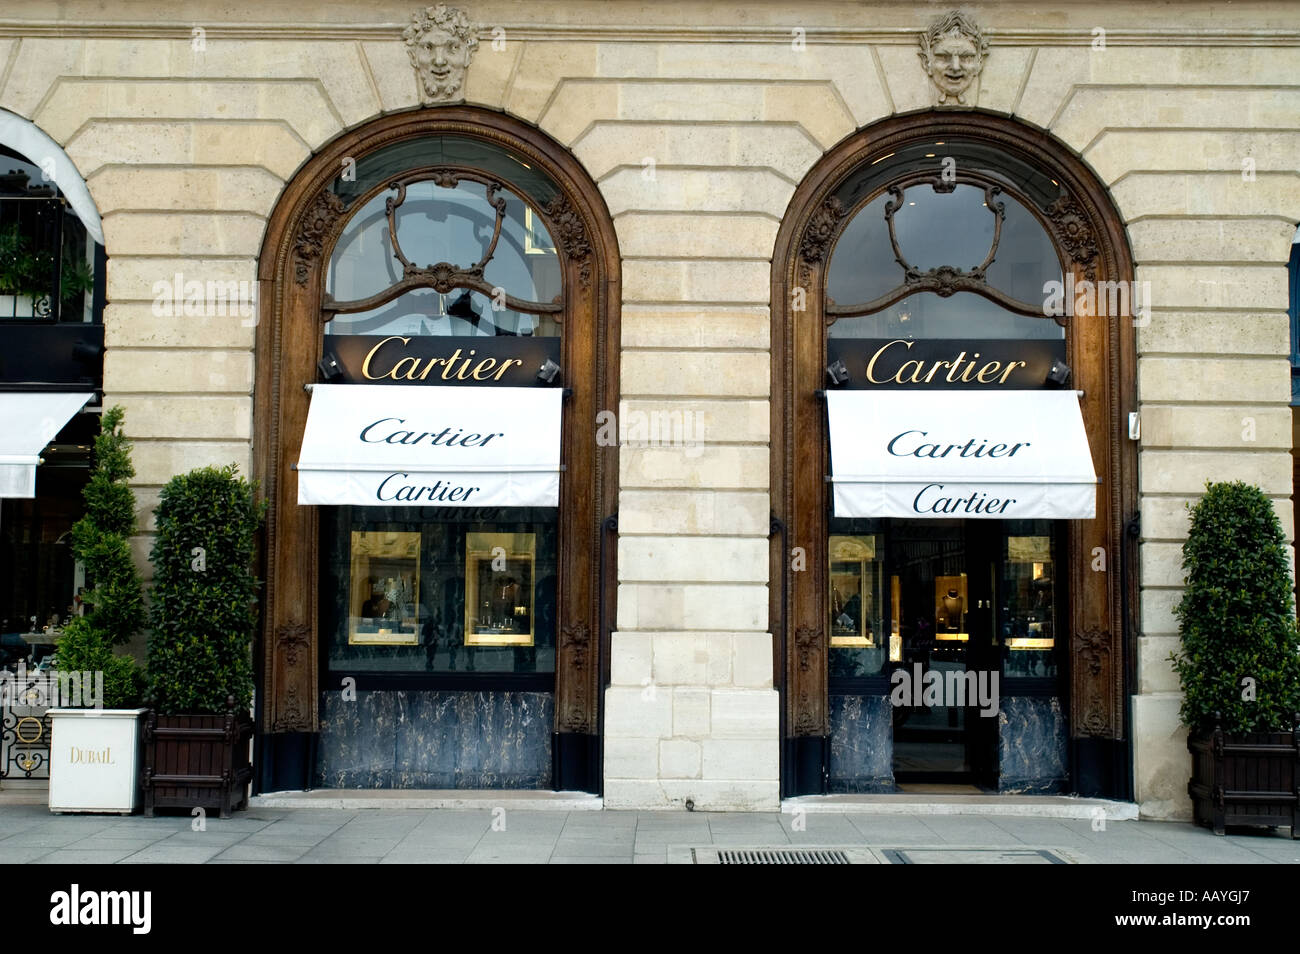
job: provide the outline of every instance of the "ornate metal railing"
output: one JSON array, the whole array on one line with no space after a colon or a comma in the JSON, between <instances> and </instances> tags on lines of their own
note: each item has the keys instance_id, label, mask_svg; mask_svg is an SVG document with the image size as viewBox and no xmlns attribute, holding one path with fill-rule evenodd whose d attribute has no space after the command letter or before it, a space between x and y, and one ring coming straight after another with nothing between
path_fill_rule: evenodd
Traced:
<instances>
[{"instance_id":1,"label":"ornate metal railing","mask_svg":"<svg viewBox=\"0 0 1300 954\"><path fill-rule=\"evenodd\" d=\"M48 779L51 735L48 707L41 705L0 706L0 778Z\"/></svg>"}]
</instances>

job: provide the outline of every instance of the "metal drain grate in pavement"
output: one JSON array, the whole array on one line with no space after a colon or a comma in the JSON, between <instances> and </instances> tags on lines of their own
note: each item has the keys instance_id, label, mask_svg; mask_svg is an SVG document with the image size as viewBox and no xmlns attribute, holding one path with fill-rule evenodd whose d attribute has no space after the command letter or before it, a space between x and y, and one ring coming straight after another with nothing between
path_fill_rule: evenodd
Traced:
<instances>
[{"instance_id":1,"label":"metal drain grate in pavement","mask_svg":"<svg viewBox=\"0 0 1300 954\"><path fill-rule=\"evenodd\" d=\"M691 863L699 864L877 864L880 860L867 848L813 847L791 847L787 846L759 847L696 847L690 849Z\"/></svg>"},{"instance_id":2,"label":"metal drain grate in pavement","mask_svg":"<svg viewBox=\"0 0 1300 954\"><path fill-rule=\"evenodd\" d=\"M671 863L716 864L1077 864L1086 859L1062 848L1042 848L1034 846L1007 847L930 845L893 848L836 845L778 846L751 846L720 846L669 847L667 860Z\"/></svg>"},{"instance_id":3,"label":"metal drain grate in pavement","mask_svg":"<svg viewBox=\"0 0 1300 954\"><path fill-rule=\"evenodd\" d=\"M836 850L810 849L792 849L782 850L760 849L755 850L735 849L719 850L719 864L850 864L849 859L843 852Z\"/></svg>"}]
</instances>

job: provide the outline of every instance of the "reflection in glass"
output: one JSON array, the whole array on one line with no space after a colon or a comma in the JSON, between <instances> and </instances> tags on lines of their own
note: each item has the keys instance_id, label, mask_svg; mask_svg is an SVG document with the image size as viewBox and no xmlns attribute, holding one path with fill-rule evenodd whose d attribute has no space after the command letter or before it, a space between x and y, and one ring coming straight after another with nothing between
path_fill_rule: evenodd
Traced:
<instances>
[{"instance_id":1,"label":"reflection in glass","mask_svg":"<svg viewBox=\"0 0 1300 954\"><path fill-rule=\"evenodd\" d=\"M1019 521L1005 530L1002 565L1000 631L1006 649L1004 670L1006 676L1039 677L1055 677L1057 673L1055 646L1056 570L1052 524L1047 521Z\"/></svg>"},{"instance_id":2,"label":"reflection in glass","mask_svg":"<svg viewBox=\"0 0 1300 954\"><path fill-rule=\"evenodd\" d=\"M328 669L342 674L394 674L472 672L554 673L555 653L558 532L556 508L423 508L325 507L321 509L321 634Z\"/></svg>"},{"instance_id":3,"label":"reflection in glass","mask_svg":"<svg viewBox=\"0 0 1300 954\"><path fill-rule=\"evenodd\" d=\"M895 234L904 258L921 272L948 265L967 272L983 263L992 246L995 220L987 207L983 189L961 183L950 193L938 193L927 183L904 189L902 206L894 215ZM863 337L894 335L922 338L1062 338L1064 330L1053 321L1018 315L975 293L960 292L945 299L931 292L913 295L869 316L837 320L830 330L832 336ZM836 305L847 306L871 302L904 283L904 271L893 255L884 209L890 197L883 191L853 216L835 245L827 275L827 295ZM994 261L985 273L990 286L1031 305L1048 299L1047 283L1062 281L1062 268L1050 237L1033 213L1005 192L998 197L1006 212Z\"/></svg>"},{"instance_id":4,"label":"reflection in glass","mask_svg":"<svg viewBox=\"0 0 1300 954\"><path fill-rule=\"evenodd\" d=\"M408 532L355 532L351 533L351 575L348 644L418 645L419 625L420 534Z\"/></svg>"},{"instance_id":5,"label":"reflection in glass","mask_svg":"<svg viewBox=\"0 0 1300 954\"><path fill-rule=\"evenodd\" d=\"M559 194L559 188L543 171L512 152L494 143L460 136L436 135L400 141L359 157L346 178L340 175L331 186L331 190L350 204L357 198L407 172L425 168L471 168L510 183L527 194L543 207Z\"/></svg>"},{"instance_id":6,"label":"reflection in glass","mask_svg":"<svg viewBox=\"0 0 1300 954\"><path fill-rule=\"evenodd\" d=\"M466 538L466 602L465 645L533 645L533 586L536 551L536 535L531 533L467 533Z\"/></svg>"},{"instance_id":7,"label":"reflection in glass","mask_svg":"<svg viewBox=\"0 0 1300 954\"><path fill-rule=\"evenodd\" d=\"M890 649L896 639L890 635L888 619L891 611L884 589L884 536L874 530L880 521L845 520L836 522L836 532L829 537L829 577L826 607L830 649L830 675L839 679L876 675L884 670Z\"/></svg>"},{"instance_id":8,"label":"reflection in glass","mask_svg":"<svg viewBox=\"0 0 1300 954\"><path fill-rule=\"evenodd\" d=\"M852 536L833 536L829 540L830 574L830 642L832 647L878 648L882 626L881 613L883 609L881 565L876 556L876 535Z\"/></svg>"},{"instance_id":9,"label":"reflection in glass","mask_svg":"<svg viewBox=\"0 0 1300 954\"><path fill-rule=\"evenodd\" d=\"M366 312L338 315L327 326L327 333L379 335L559 335L559 325L553 318L514 312L477 293L462 290L443 295L431 289L420 289ZM395 213L399 245L414 264L424 267L445 261L464 269L480 261L491 243L497 212L487 201L485 185L464 180L456 188L445 188L425 180L408 186L405 200ZM540 219L519 196L504 188L497 192L506 202L501 234L493 256L484 269L484 280L517 298L550 303L562 292L561 269L552 238ZM375 195L348 220L332 254L325 290L337 301L365 299L394 285L403 277L401 263L393 254L385 208L393 193L386 190Z\"/></svg>"},{"instance_id":10,"label":"reflection in glass","mask_svg":"<svg viewBox=\"0 0 1300 954\"><path fill-rule=\"evenodd\" d=\"M1018 315L983 297L972 293L959 293L943 299L931 291L909 296L871 315L838 319L828 329L829 337L852 338L901 338L967 340L973 338L1008 339L1059 340L1064 338L1064 328L1051 318Z\"/></svg>"}]
</instances>

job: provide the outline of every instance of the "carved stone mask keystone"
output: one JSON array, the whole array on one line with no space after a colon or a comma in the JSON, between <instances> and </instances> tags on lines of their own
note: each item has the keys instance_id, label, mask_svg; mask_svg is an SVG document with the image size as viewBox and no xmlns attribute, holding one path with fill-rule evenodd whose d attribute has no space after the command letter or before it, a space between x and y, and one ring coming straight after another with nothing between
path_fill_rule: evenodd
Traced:
<instances>
[{"instance_id":1,"label":"carved stone mask keystone","mask_svg":"<svg viewBox=\"0 0 1300 954\"><path fill-rule=\"evenodd\" d=\"M460 98L466 72L478 44L476 29L463 10L439 3L416 13L402 34L413 67L419 80L422 102L426 104L446 102Z\"/></svg>"},{"instance_id":2,"label":"carved stone mask keystone","mask_svg":"<svg viewBox=\"0 0 1300 954\"><path fill-rule=\"evenodd\" d=\"M919 35L920 56L927 73L939 92L938 105L968 104L967 93L981 71L988 48L988 42L975 22L969 15L954 10L934 21L926 32Z\"/></svg>"}]
</instances>

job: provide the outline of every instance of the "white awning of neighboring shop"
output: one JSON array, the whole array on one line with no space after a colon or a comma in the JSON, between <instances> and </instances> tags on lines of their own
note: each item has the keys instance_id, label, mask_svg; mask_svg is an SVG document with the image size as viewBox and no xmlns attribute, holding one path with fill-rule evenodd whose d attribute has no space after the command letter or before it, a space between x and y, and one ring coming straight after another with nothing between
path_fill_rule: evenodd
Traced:
<instances>
[{"instance_id":1,"label":"white awning of neighboring shop","mask_svg":"<svg viewBox=\"0 0 1300 954\"><path fill-rule=\"evenodd\" d=\"M36 468L40 461L39 454L78 411L93 397L93 392L55 393L23 392L0 394L0 498L31 498L35 496Z\"/></svg>"},{"instance_id":2,"label":"white awning of neighboring shop","mask_svg":"<svg viewBox=\"0 0 1300 954\"><path fill-rule=\"evenodd\" d=\"M299 504L319 505L507 507L558 507L560 463L562 388L539 388L348 385L314 385L297 471Z\"/></svg>"},{"instance_id":3,"label":"white awning of neighboring shop","mask_svg":"<svg viewBox=\"0 0 1300 954\"><path fill-rule=\"evenodd\" d=\"M835 517L863 517L1024 519L1083 519L1095 517L1097 484L1077 391L950 391L855 390L827 392Z\"/></svg>"}]
</instances>

